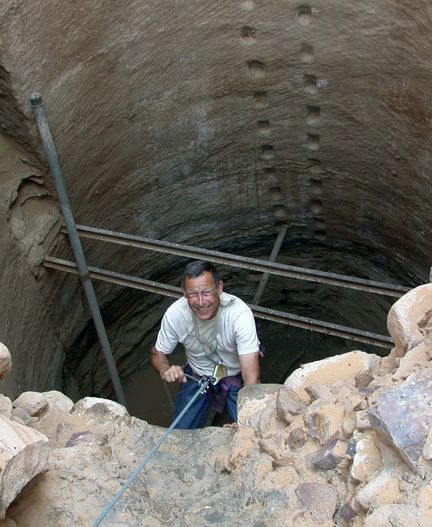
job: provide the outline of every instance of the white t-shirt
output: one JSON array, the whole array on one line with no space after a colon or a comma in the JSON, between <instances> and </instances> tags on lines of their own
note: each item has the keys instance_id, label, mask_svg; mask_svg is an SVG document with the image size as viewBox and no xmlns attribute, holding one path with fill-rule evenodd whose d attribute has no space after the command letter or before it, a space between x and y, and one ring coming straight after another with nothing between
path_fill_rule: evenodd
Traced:
<instances>
[{"instance_id":1,"label":"white t-shirt","mask_svg":"<svg viewBox=\"0 0 432 527\"><path fill-rule=\"evenodd\" d=\"M239 356L259 351L259 343L252 311L240 298L223 292L220 296L220 303L217 316L212 319L205 321L197 320L201 340L209 342L215 333L215 324L218 325L216 352L227 368L228 375L235 375L240 372ZM162 320L155 347L159 351L166 354L171 354L178 342L184 345L188 362L194 371L201 375L212 375L215 365L215 361L209 358L198 339L194 327L193 318L194 314L187 303L187 299L183 297L174 302L167 310Z\"/></svg>"}]
</instances>

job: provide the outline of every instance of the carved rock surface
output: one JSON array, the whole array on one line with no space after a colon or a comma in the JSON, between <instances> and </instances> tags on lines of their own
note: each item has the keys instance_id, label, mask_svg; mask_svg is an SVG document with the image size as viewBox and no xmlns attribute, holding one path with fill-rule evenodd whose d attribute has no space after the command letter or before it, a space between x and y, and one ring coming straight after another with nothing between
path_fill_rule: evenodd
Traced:
<instances>
[{"instance_id":1,"label":"carved rock surface","mask_svg":"<svg viewBox=\"0 0 432 527\"><path fill-rule=\"evenodd\" d=\"M48 438L44 435L31 428L24 426L12 421L1 415L0 416L0 479L1 483L0 492L0 517L3 518L6 510L15 497L24 487L29 482L38 474L47 469L48 465Z\"/></svg>"}]
</instances>

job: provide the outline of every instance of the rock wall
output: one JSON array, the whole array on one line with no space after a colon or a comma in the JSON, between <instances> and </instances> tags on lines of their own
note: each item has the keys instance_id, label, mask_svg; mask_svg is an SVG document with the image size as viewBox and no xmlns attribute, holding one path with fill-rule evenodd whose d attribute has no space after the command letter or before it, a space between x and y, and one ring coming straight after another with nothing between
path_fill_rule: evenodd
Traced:
<instances>
[{"instance_id":1,"label":"rock wall","mask_svg":"<svg viewBox=\"0 0 432 527\"><path fill-rule=\"evenodd\" d=\"M432 14L427 0L395 2L320 0L299 5L280 0L268 2L249 0L147 2L98 0L87 6L55 0L27 2L4 0L0 3L0 59L2 152L16 151L26 160L18 167L6 153L2 182L16 174L10 193L20 189L21 198L9 200L1 212L5 231L4 268L20 270L18 276L5 275L2 290L3 306L16 306L17 298L26 298L23 320L5 324L2 337L17 354L22 347L15 345L21 324L34 327L22 355L34 362L34 376L48 383L45 361L36 361L39 334L52 335L49 354L59 366L63 361L58 332L65 347L66 379L75 395L81 389L69 371L75 371L76 358L89 355L95 372L100 362L76 279L49 274L40 289L31 276L49 245L50 254L70 256L58 232L55 202L45 178L46 170L27 97L36 90L42 93L77 221L89 225L229 251L268 256L280 223L290 227L279 259L292 263L300 259L303 265L412 286L427 281L431 262L429 174L432 106L428 93L432 78L429 30ZM84 243L90 265L153 278L172 278L180 262L99 243ZM315 296L310 286L297 283L285 287L299 292L298 315L325 315L336 323L349 312L347 325L358 326L356 309L345 309L345 295L337 291ZM128 300L117 288L97 287L98 298L112 324L112 336L126 328L111 315L112 307ZM131 375L139 342L148 340L148 334L114 351L125 377ZM151 308L155 301L146 297L128 310L133 328L140 326L143 304ZM388 306L371 298L366 311L382 322ZM91 373L82 391L105 390L107 382ZM281 290L277 282L269 292L270 303ZM27 257L14 259L22 248Z\"/></svg>"}]
</instances>

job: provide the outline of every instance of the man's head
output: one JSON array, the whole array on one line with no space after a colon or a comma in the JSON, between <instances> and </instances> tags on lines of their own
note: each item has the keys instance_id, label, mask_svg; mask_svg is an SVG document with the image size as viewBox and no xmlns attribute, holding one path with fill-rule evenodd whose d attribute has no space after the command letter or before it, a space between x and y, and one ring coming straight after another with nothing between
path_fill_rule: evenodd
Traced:
<instances>
[{"instance_id":1,"label":"man's head","mask_svg":"<svg viewBox=\"0 0 432 527\"><path fill-rule=\"evenodd\" d=\"M199 320L208 320L214 318L218 310L220 302L219 296L223 290L223 283L220 278L219 274L215 268L210 262L198 260L189 263L185 268L182 279L182 287L189 306L195 314Z\"/></svg>"}]
</instances>

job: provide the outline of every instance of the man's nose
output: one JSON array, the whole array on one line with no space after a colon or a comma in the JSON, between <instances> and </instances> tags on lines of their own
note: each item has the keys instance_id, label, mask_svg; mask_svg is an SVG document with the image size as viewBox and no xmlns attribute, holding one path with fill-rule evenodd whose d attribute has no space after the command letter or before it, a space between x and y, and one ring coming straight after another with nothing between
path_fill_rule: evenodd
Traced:
<instances>
[{"instance_id":1,"label":"man's nose","mask_svg":"<svg viewBox=\"0 0 432 527\"><path fill-rule=\"evenodd\" d=\"M197 304L202 305L205 303L204 297L202 293L198 293L197 302Z\"/></svg>"}]
</instances>

